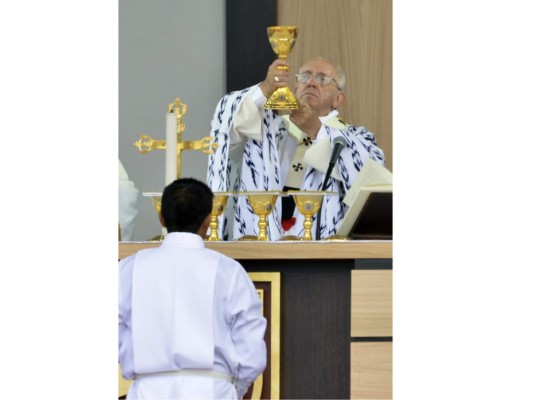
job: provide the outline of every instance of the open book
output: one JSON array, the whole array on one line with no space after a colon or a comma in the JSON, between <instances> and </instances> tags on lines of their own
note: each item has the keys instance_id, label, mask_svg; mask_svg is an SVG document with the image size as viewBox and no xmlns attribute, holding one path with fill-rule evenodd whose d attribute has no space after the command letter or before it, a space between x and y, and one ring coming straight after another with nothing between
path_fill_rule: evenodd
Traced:
<instances>
[{"instance_id":1,"label":"open book","mask_svg":"<svg viewBox=\"0 0 533 400\"><path fill-rule=\"evenodd\" d=\"M365 163L360 173L350 189L347 193L343 201L349 208L337 231L337 235L346 236L352 239L359 240L392 240L392 173L383 166L369 158Z\"/></svg>"}]
</instances>

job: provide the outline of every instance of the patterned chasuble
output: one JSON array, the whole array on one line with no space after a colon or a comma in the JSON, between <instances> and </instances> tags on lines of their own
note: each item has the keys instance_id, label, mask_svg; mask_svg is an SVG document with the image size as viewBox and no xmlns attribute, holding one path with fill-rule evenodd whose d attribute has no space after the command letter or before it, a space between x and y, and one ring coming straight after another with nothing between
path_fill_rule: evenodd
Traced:
<instances>
[{"instance_id":1,"label":"patterned chasuble","mask_svg":"<svg viewBox=\"0 0 533 400\"><path fill-rule=\"evenodd\" d=\"M222 98L217 105L211 124L211 135L219 146L209 157L207 183L214 192L282 190L285 182L281 182L280 156L288 142L296 140L289 133L283 119L271 110L261 110L262 122L262 130L259 141L244 137L240 143L230 143L230 134L236 112L245 98L257 86L229 93ZM378 147L373 134L363 127L347 125L342 129L324 125L330 145L336 137L343 136L347 141L347 147L341 152L337 165L341 180L329 178L325 190L338 193L338 196L325 196L323 200L320 225L321 238L334 235L348 208L342 201L356 178L366 159L371 158L383 165L384 161L383 151ZM232 240L247 235L257 236L259 232L258 223L259 218L254 214L246 196L229 196L223 219L219 224L219 236L225 240ZM278 240L285 235L303 236L303 227L304 217L295 209L296 223L290 231L284 232L281 225L281 197L278 197L275 208L268 218L267 234L270 240ZM308 165L304 171L300 190L320 190L326 174ZM312 227L313 237L316 228ZM312 218L315 225L316 215Z\"/></svg>"}]
</instances>

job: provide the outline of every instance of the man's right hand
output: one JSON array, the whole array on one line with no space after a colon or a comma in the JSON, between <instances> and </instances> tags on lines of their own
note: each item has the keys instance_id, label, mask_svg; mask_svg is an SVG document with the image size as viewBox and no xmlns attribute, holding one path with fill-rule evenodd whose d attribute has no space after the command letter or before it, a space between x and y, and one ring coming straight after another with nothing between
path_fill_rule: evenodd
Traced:
<instances>
[{"instance_id":1,"label":"man's right hand","mask_svg":"<svg viewBox=\"0 0 533 400\"><path fill-rule=\"evenodd\" d=\"M288 86L289 82L289 65L287 61L283 59L276 59L268 68L267 74L265 79L259 86L264 96L268 99L273 93L277 88L284 87ZM279 66L280 67L285 70L278 70Z\"/></svg>"}]
</instances>

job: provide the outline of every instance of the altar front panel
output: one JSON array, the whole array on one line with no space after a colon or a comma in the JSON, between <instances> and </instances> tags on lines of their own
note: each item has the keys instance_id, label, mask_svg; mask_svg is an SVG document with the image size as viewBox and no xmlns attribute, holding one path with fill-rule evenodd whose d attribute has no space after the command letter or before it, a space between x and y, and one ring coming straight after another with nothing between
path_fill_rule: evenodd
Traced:
<instances>
[{"instance_id":1,"label":"altar front panel","mask_svg":"<svg viewBox=\"0 0 533 400\"><path fill-rule=\"evenodd\" d=\"M239 260L248 272L281 272L281 346L280 399L307 399L311 398L332 399L350 398L350 306L351 280L350 275L353 264L353 260Z\"/></svg>"},{"instance_id":2,"label":"altar front panel","mask_svg":"<svg viewBox=\"0 0 533 400\"><path fill-rule=\"evenodd\" d=\"M279 387L272 392L272 398L276 398L274 391L278 390L279 398L321 398L392 399L392 241L358 241L324 242L206 242L206 247L219 251L238 260L250 274L276 272L280 274L280 316ZM119 243L119 254L121 259L143 248L160 246L158 242Z\"/></svg>"}]
</instances>

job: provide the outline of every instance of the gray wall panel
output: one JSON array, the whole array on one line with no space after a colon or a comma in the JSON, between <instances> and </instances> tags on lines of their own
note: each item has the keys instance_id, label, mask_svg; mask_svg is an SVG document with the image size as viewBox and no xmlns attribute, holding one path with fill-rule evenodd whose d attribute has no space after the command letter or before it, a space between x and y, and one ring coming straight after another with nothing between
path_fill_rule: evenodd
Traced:
<instances>
[{"instance_id":1,"label":"gray wall panel","mask_svg":"<svg viewBox=\"0 0 533 400\"><path fill-rule=\"evenodd\" d=\"M183 140L195 140L208 135L211 118L217 102L225 93L225 23L224 0L119 0L119 158L140 192L134 240L145 240L161 233L161 229L150 199L142 196L142 192L161 191L164 186L165 151L160 150L141 155L133 144L143 133L157 139L165 139L165 115L168 104L178 97L188 106L184 121L186 126ZM196 151L184 151L182 158L182 177L191 176L205 181L208 156Z\"/></svg>"}]
</instances>

